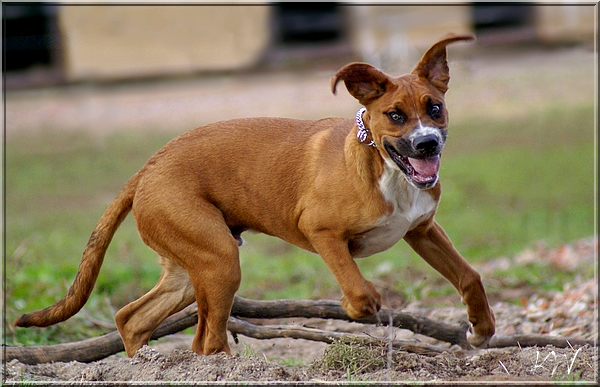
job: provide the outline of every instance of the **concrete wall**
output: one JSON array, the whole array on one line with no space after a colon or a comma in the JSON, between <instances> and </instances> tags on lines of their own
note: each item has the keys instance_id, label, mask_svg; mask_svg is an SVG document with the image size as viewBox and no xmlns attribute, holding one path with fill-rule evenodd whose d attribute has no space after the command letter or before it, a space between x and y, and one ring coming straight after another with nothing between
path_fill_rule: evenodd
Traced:
<instances>
[{"instance_id":1,"label":"concrete wall","mask_svg":"<svg viewBox=\"0 0 600 387\"><path fill-rule=\"evenodd\" d=\"M178 73L187 73L206 70L223 70L244 68L257 62L269 45L270 40L269 17L271 9L267 6L138 6L72 6L60 7L59 20L65 51L65 65L66 75L68 80L120 78Z\"/></svg>"},{"instance_id":2,"label":"concrete wall","mask_svg":"<svg viewBox=\"0 0 600 387\"><path fill-rule=\"evenodd\" d=\"M65 5L59 7L59 21L64 47L64 67L67 80L121 79L134 77L192 73L202 71L243 69L258 63L273 46L272 7L267 5L138 6L125 6L115 5L87 6ZM345 27L351 49L360 59L390 71L406 71L431 44L448 32L473 33L472 7L468 5L409 6L405 5L349 5L343 7ZM541 41L551 43L558 42L589 41L594 39L594 7L582 5L535 5L532 29ZM453 50L461 50L466 46L456 45Z\"/></svg>"},{"instance_id":3,"label":"concrete wall","mask_svg":"<svg viewBox=\"0 0 600 387\"><path fill-rule=\"evenodd\" d=\"M383 5L381 6L353 6L347 8L351 43L354 51L362 56L364 60L377 66L391 71L396 70L406 70L406 66L415 62L425 49L429 47L441 37L451 32L458 33L473 33L470 6L431 6Z\"/></svg>"},{"instance_id":4,"label":"concrete wall","mask_svg":"<svg viewBox=\"0 0 600 387\"><path fill-rule=\"evenodd\" d=\"M595 31L594 27L596 23L594 17L597 11L594 5L546 5L535 7L535 25L538 38L543 42L552 43L564 43L586 41L593 40Z\"/></svg>"}]
</instances>

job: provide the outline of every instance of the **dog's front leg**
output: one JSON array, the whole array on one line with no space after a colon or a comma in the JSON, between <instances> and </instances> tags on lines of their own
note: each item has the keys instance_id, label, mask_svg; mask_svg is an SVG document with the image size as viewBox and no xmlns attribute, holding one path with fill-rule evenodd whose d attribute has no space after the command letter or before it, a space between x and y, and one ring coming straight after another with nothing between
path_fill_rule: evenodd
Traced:
<instances>
[{"instance_id":1,"label":"dog's front leg","mask_svg":"<svg viewBox=\"0 0 600 387\"><path fill-rule=\"evenodd\" d=\"M495 318L489 305L480 275L476 272L458 252L440 225L432 219L427 223L419 226L406 234L404 238L411 247L426 261L435 269L448 279L458 291L467 307L467 315L474 331L468 333L467 338L470 344L477 347L485 345L495 332Z\"/></svg>"},{"instance_id":2,"label":"dog's front leg","mask_svg":"<svg viewBox=\"0 0 600 387\"><path fill-rule=\"evenodd\" d=\"M337 280L341 287L343 294L341 304L345 312L353 319L358 319L373 315L378 312L381 306L381 297L371 282L365 279L360 272L359 268L350 254L347 241L327 231L321 231L310 239L313 246L323 259Z\"/></svg>"}]
</instances>

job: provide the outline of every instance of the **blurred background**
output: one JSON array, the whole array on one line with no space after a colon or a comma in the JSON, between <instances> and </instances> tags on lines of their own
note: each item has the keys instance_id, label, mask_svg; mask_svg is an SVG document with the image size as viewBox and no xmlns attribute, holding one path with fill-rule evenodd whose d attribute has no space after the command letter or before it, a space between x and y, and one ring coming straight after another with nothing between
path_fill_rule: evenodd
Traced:
<instances>
[{"instance_id":1,"label":"blurred background","mask_svg":"<svg viewBox=\"0 0 600 387\"><path fill-rule=\"evenodd\" d=\"M5 84L7 92L7 134L46 127L108 131L124 128L165 127L179 131L215 120L252 115L271 115L313 118L325 115L347 115L356 108L343 98L332 99L323 81L348 61L366 61L393 75L409 71L426 48L446 33L473 33L479 38L475 45L455 45L449 58L456 59L461 55L480 60L487 54L497 53L491 64L510 56L524 57L523 53L584 47L592 54L595 34L594 7L582 5L491 5L483 3L453 6L397 6L309 4L166 6L20 5L3 3ZM540 57L538 65L553 66L546 58ZM10 93L14 90L34 90L30 93ZM285 98L273 97L278 91L287 94Z\"/></svg>"},{"instance_id":2,"label":"blurred background","mask_svg":"<svg viewBox=\"0 0 600 387\"><path fill-rule=\"evenodd\" d=\"M14 5L3 4L5 56L9 87L27 84L56 84L73 81L129 79L198 73L204 71L245 70L293 59L315 60L335 56L354 56L379 66L407 61L413 50L422 50L448 31L477 33L481 44L540 43L549 45L591 42L594 36L594 7L579 5L492 5L484 3L454 6L352 6L334 4L282 4L246 6L131 6ZM20 78L16 75L25 71L30 73Z\"/></svg>"},{"instance_id":3,"label":"blurred background","mask_svg":"<svg viewBox=\"0 0 600 387\"><path fill-rule=\"evenodd\" d=\"M395 76L410 71L426 49L448 32L476 34L476 43L458 43L447 47L452 78L447 98L450 115L450 133L441 168L443 195L437 218L463 255L481 271L492 300L523 303L534 295L596 280L596 127L597 5L502 5L482 3L442 6L307 4L158 6L32 4L2 3L4 68L6 321L13 321L19 314L50 305L63 296L75 275L83 249L96 222L123 184L158 149L176 135L206 123L240 117L272 115L312 120L327 116L353 117L360 105L342 88L332 96L328 79L349 61L366 61ZM7 330L12 343L44 343L71 340L111 328L114 310L146 293L160 276L155 254L141 242L130 217L115 236L92 298L78 319L43 330ZM239 295L257 298L340 298L340 290L320 259L273 238L249 234L241 255L244 276ZM364 273L384 293L386 306L400 306L412 302L460 304L457 293L402 242L388 251L359 262Z\"/></svg>"}]
</instances>

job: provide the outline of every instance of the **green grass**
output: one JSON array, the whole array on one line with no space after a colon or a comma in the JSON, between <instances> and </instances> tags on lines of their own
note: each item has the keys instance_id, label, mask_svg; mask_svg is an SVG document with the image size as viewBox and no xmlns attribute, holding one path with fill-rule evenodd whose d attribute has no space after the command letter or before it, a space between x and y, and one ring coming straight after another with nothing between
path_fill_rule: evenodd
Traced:
<instances>
[{"instance_id":1,"label":"green grass","mask_svg":"<svg viewBox=\"0 0 600 387\"><path fill-rule=\"evenodd\" d=\"M480 259L515 253L533 240L543 239L553 244L593 233L593 194L593 148L591 144L579 144L535 150L519 147L494 149L485 154L455 156L444 164L443 197L437 217L438 221L453 234L453 240L467 256ZM481 227L468 227L468 232L459 231L467 224Z\"/></svg>"},{"instance_id":2,"label":"green grass","mask_svg":"<svg viewBox=\"0 0 600 387\"><path fill-rule=\"evenodd\" d=\"M521 122L496 122L481 126L481 120L464 119L452 123L451 136L443 158L441 174L443 195L437 218L463 255L473 263L504 255L513 255L540 239L553 246L594 234L594 162L593 109L591 105L577 109L542 108L532 119ZM51 305L64 295L76 272L83 249L95 224L120 187L157 150L173 136L162 133L119 133L100 138L78 133L53 133L32 136L22 135L9 138L6 145L6 315L8 344L43 344L93 336L105 330L79 315L62 324L46 329L14 329L9 325L18 315ZM264 235L244 234L247 245L241 248L243 279L239 295L258 298L295 298L340 297L340 290L333 277L319 257ZM113 311L144 294L155 284L160 274L156 255L140 241L132 219L128 218L114 237L94 292L85 309L95 318L111 322ZM389 250L358 262L364 274L410 300L455 293L443 278L421 260L403 241ZM498 274L515 275L514 284L524 283L559 289L573 274L547 272L543 267Z\"/></svg>"}]
</instances>

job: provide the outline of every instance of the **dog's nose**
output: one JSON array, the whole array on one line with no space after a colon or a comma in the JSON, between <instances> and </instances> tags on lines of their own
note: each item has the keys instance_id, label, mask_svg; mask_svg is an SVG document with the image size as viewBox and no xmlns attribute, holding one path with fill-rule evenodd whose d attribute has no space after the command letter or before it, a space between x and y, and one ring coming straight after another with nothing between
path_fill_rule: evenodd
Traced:
<instances>
[{"instance_id":1,"label":"dog's nose","mask_svg":"<svg viewBox=\"0 0 600 387\"><path fill-rule=\"evenodd\" d=\"M439 144L439 139L436 135L432 134L422 136L418 137L414 140L413 145L416 151L426 154L433 153L437 151Z\"/></svg>"}]
</instances>

